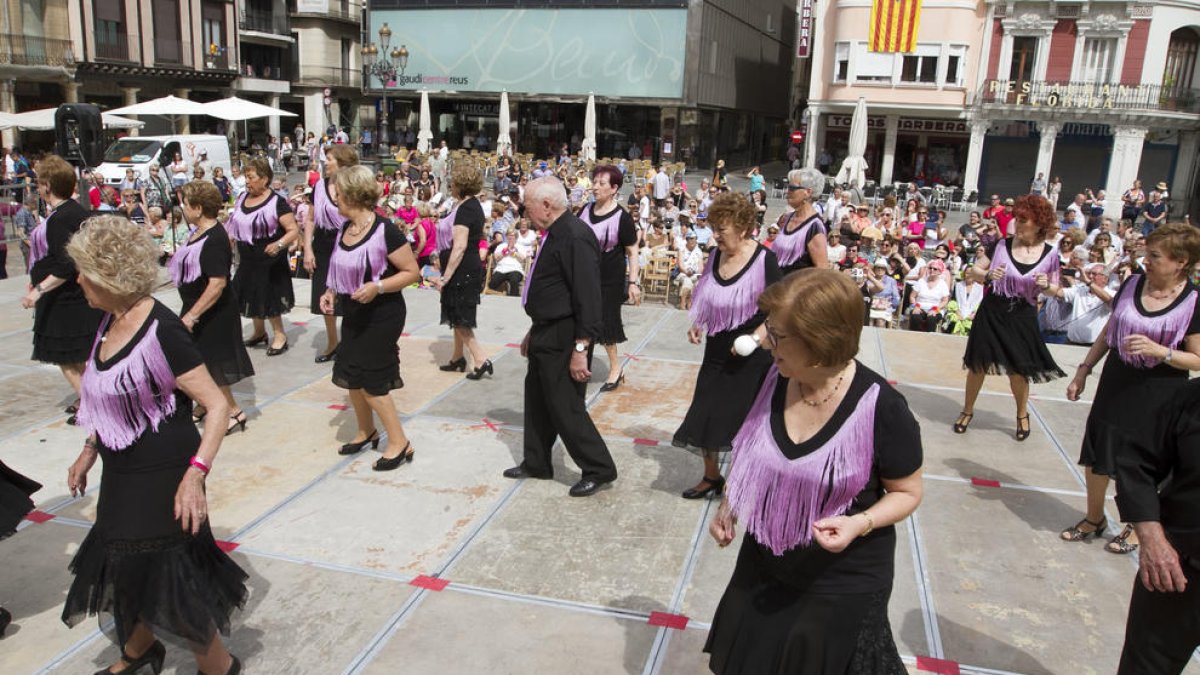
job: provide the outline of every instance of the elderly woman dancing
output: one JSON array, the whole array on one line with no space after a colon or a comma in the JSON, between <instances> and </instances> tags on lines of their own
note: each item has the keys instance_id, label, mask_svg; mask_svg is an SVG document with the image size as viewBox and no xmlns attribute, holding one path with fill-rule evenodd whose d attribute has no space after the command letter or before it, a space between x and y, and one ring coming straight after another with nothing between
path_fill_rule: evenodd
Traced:
<instances>
[{"instance_id":1,"label":"elderly woman dancing","mask_svg":"<svg viewBox=\"0 0 1200 675\"><path fill-rule=\"evenodd\" d=\"M721 547L733 542L738 521L746 528L733 575L717 609L704 651L711 653L710 668L717 673L802 673L806 675L901 675L906 672L892 637L886 611L894 577L895 524L913 513L922 499L920 429L904 398L879 375L855 360L862 326L862 295L853 281L833 270L800 270L767 289L758 302L767 315L765 344L775 361L734 441L727 493L709 529Z\"/></svg>"},{"instance_id":2,"label":"elderly woman dancing","mask_svg":"<svg viewBox=\"0 0 1200 675\"><path fill-rule=\"evenodd\" d=\"M86 491L88 472L99 456L103 464L96 520L70 565L75 576L63 610L63 621L74 627L88 614L111 614L121 652L120 660L104 672L135 672L147 664L157 673L162 669L165 650L154 631L165 631L189 642L201 673L240 673L240 663L227 652L217 633L228 633L231 612L245 603L247 574L217 546L208 523L205 484L225 433L224 425L206 425L202 437L190 419L194 399L218 419L227 419L230 410L181 319L150 295L156 283L158 250L146 230L119 216L93 217L72 239L66 250L78 266L80 284L90 304L105 313L83 376L79 424L90 433L79 456L68 470L68 487L74 496Z\"/></svg>"},{"instance_id":3,"label":"elderly woman dancing","mask_svg":"<svg viewBox=\"0 0 1200 675\"><path fill-rule=\"evenodd\" d=\"M714 235L718 245L710 255L706 272L696 284L690 315L693 324L688 333L688 340L696 345L706 336L704 355L690 406L672 441L673 446L701 450L704 458L704 473L701 482L681 493L684 499L697 499L722 494L725 483L718 466L718 453L728 451L770 364L770 358L765 352L754 351L745 357L733 352L734 341L741 335L750 334L760 343L765 333L762 325L765 315L758 311L758 298L764 289L781 278L774 253L749 236L756 222L754 207L742 195L730 192L717 196L708 212L716 228Z\"/></svg>"},{"instance_id":4,"label":"elderly woman dancing","mask_svg":"<svg viewBox=\"0 0 1200 675\"><path fill-rule=\"evenodd\" d=\"M787 202L791 210L780 217L776 224L780 230L772 246L784 274L811 267L828 268L826 229L820 213L814 208L814 201L821 193L825 185L825 176L814 168L793 170L788 173Z\"/></svg>"},{"instance_id":5,"label":"elderly woman dancing","mask_svg":"<svg viewBox=\"0 0 1200 675\"><path fill-rule=\"evenodd\" d=\"M334 362L332 380L335 385L348 390L358 427L354 440L342 446L339 453L346 455L358 453L369 444L377 448L380 439L373 423L373 413L379 416L387 433L388 445L383 456L373 464L376 471L393 470L415 457L388 392L404 386L399 371L398 341L402 333L406 315L406 305L400 291L419 279L419 270L411 247L395 224L375 214L374 207L381 191L367 167L355 166L340 169L335 180L340 212L346 220L330 260L327 289L321 299L321 309L329 316L339 304L343 309L341 345Z\"/></svg>"},{"instance_id":6,"label":"elderly woman dancing","mask_svg":"<svg viewBox=\"0 0 1200 675\"><path fill-rule=\"evenodd\" d=\"M1027 409L1030 381L1041 382L1065 376L1046 347L1037 325L1037 301L1040 293L1056 294L1059 282L1060 259L1050 241L1058 230L1054 213L1047 201L1040 196L1026 195L1017 199L1014 206L1015 236L994 243L978 253L974 264L963 272L978 281L990 283L990 290L977 311L962 360L967 373L964 406L954 426L955 433L965 433L972 419L975 403L987 375L1004 373L1008 377L1016 405L1017 427L1014 435L1017 441L1024 441L1030 434L1030 421Z\"/></svg>"},{"instance_id":7,"label":"elderly woman dancing","mask_svg":"<svg viewBox=\"0 0 1200 675\"><path fill-rule=\"evenodd\" d=\"M82 372L102 313L88 306L77 280L76 266L66 252L66 244L88 216L88 211L71 197L77 185L75 171L66 161L56 156L49 156L37 164L37 183L39 195L52 211L51 215L30 233L30 285L21 302L23 308L34 308L33 345L32 359L57 365L78 397ZM77 402L67 408L68 423L74 424Z\"/></svg>"},{"instance_id":8,"label":"elderly woman dancing","mask_svg":"<svg viewBox=\"0 0 1200 675\"><path fill-rule=\"evenodd\" d=\"M311 276L311 311L315 314L321 314L320 301L325 292L329 261L344 220L339 212L336 199L330 188L339 169L359 165L358 153L348 144L332 145L326 152L325 174L313 187L313 207L307 210L304 226L304 266ZM315 357L316 363L324 363L334 360L338 346L337 318L342 309L335 306L333 314L322 314L328 343L325 351Z\"/></svg>"},{"instance_id":9,"label":"elderly woman dancing","mask_svg":"<svg viewBox=\"0 0 1200 675\"><path fill-rule=\"evenodd\" d=\"M1189 371L1200 370L1200 294L1187 278L1200 257L1200 231L1187 224L1169 224L1158 228L1146 238L1145 274L1132 274L1122 285L1114 298L1112 315L1079 366L1067 390L1067 398L1076 401L1085 389L1087 377L1102 358L1104 367L1086 424L1078 463L1085 467L1087 491L1087 510L1083 520L1062 532L1063 540L1080 541L1103 535L1107 525L1104 513L1104 500L1110 476L1114 476L1122 456L1130 452L1136 456L1154 452L1148 446L1158 441L1154 430L1162 409L1188 381ZM1135 528L1128 526L1105 546L1112 553L1130 553L1138 546L1129 540Z\"/></svg>"},{"instance_id":10,"label":"elderly woman dancing","mask_svg":"<svg viewBox=\"0 0 1200 675\"><path fill-rule=\"evenodd\" d=\"M441 274L433 283L441 293L441 323L452 327L454 337L451 361L439 368L444 371L466 371L465 350L470 352L475 369L466 378L475 380L494 373L493 364L488 360L474 333L477 311L483 286L484 269L478 253L485 222L484 213L477 196L482 189L483 179L479 169L465 160L455 164L452 174L452 191L459 204L438 224L437 237Z\"/></svg>"}]
</instances>

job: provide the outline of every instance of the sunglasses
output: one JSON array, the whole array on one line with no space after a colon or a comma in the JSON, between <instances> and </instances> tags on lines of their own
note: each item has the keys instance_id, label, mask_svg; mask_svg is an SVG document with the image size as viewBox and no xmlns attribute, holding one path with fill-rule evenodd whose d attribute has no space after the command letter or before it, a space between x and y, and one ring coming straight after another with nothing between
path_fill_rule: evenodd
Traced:
<instances>
[{"instance_id":1,"label":"sunglasses","mask_svg":"<svg viewBox=\"0 0 1200 675\"><path fill-rule=\"evenodd\" d=\"M805 189L803 186L799 185L792 184L788 184L787 189L789 192L798 190Z\"/></svg>"}]
</instances>

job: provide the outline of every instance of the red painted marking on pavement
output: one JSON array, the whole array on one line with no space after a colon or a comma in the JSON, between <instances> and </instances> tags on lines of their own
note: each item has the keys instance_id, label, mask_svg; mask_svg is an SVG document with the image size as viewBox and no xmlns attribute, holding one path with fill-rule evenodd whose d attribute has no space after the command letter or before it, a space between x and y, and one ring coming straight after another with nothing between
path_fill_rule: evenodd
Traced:
<instances>
[{"instance_id":1,"label":"red painted marking on pavement","mask_svg":"<svg viewBox=\"0 0 1200 675\"><path fill-rule=\"evenodd\" d=\"M659 445L659 441L651 439L641 438L634 438L632 442L636 445L657 446Z\"/></svg>"},{"instance_id":2,"label":"red painted marking on pavement","mask_svg":"<svg viewBox=\"0 0 1200 675\"><path fill-rule=\"evenodd\" d=\"M328 406L328 409L335 410L343 411L348 409L348 406L345 404L332 404Z\"/></svg>"},{"instance_id":3,"label":"red painted marking on pavement","mask_svg":"<svg viewBox=\"0 0 1200 675\"><path fill-rule=\"evenodd\" d=\"M241 545L238 543L226 541L218 540L215 542L219 549L226 553L229 553L237 549Z\"/></svg>"},{"instance_id":4,"label":"red painted marking on pavement","mask_svg":"<svg viewBox=\"0 0 1200 675\"><path fill-rule=\"evenodd\" d=\"M649 625L684 630L687 625L689 620L687 616L656 611L651 613L648 621Z\"/></svg>"},{"instance_id":5,"label":"red painted marking on pavement","mask_svg":"<svg viewBox=\"0 0 1200 675\"><path fill-rule=\"evenodd\" d=\"M298 326L302 326L302 327L307 325L307 321L291 321L292 325Z\"/></svg>"},{"instance_id":6,"label":"red painted marking on pavement","mask_svg":"<svg viewBox=\"0 0 1200 675\"><path fill-rule=\"evenodd\" d=\"M624 356L629 359L636 361L640 361L640 357L636 355L628 353L625 353Z\"/></svg>"},{"instance_id":7,"label":"red painted marking on pavement","mask_svg":"<svg viewBox=\"0 0 1200 675\"><path fill-rule=\"evenodd\" d=\"M960 668L957 662L929 657L923 656L917 656L916 661L917 670L940 675L960 675Z\"/></svg>"},{"instance_id":8,"label":"red painted marking on pavement","mask_svg":"<svg viewBox=\"0 0 1200 675\"><path fill-rule=\"evenodd\" d=\"M411 335L410 333L406 332L402 332L401 335L401 337L410 337Z\"/></svg>"},{"instance_id":9,"label":"red painted marking on pavement","mask_svg":"<svg viewBox=\"0 0 1200 675\"><path fill-rule=\"evenodd\" d=\"M55 516L51 514L36 510L33 510L26 515L25 519L35 523L43 523L55 518Z\"/></svg>"},{"instance_id":10,"label":"red painted marking on pavement","mask_svg":"<svg viewBox=\"0 0 1200 675\"><path fill-rule=\"evenodd\" d=\"M449 580L441 578L424 575L419 575L409 583L413 586L437 592L444 590L449 584Z\"/></svg>"},{"instance_id":11,"label":"red painted marking on pavement","mask_svg":"<svg viewBox=\"0 0 1200 675\"><path fill-rule=\"evenodd\" d=\"M889 385L896 386L898 383L898 381L893 379L888 379L890 380L886 380Z\"/></svg>"},{"instance_id":12,"label":"red painted marking on pavement","mask_svg":"<svg viewBox=\"0 0 1200 675\"><path fill-rule=\"evenodd\" d=\"M518 349L522 346L521 345L517 343L506 343L505 347L510 348Z\"/></svg>"},{"instance_id":13,"label":"red painted marking on pavement","mask_svg":"<svg viewBox=\"0 0 1200 675\"><path fill-rule=\"evenodd\" d=\"M988 487L997 488L1001 487L1001 483L996 480L979 478L977 477L972 477L971 480L972 485L983 487Z\"/></svg>"}]
</instances>

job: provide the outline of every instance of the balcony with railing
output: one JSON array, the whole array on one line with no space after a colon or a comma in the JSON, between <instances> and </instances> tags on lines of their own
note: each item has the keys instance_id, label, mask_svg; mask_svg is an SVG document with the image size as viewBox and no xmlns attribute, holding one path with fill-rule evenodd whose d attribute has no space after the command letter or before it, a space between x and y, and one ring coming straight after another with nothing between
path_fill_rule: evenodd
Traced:
<instances>
[{"instance_id":1,"label":"balcony with railing","mask_svg":"<svg viewBox=\"0 0 1200 675\"><path fill-rule=\"evenodd\" d=\"M242 12L239 24L242 31L246 31L283 36L290 36L287 13L270 10L246 7Z\"/></svg>"},{"instance_id":2,"label":"balcony with railing","mask_svg":"<svg viewBox=\"0 0 1200 675\"><path fill-rule=\"evenodd\" d=\"M361 88L361 72L357 69L326 66L300 65L298 76L294 83L298 86L315 87L342 87Z\"/></svg>"},{"instance_id":3,"label":"balcony with railing","mask_svg":"<svg viewBox=\"0 0 1200 675\"><path fill-rule=\"evenodd\" d=\"M140 54L137 48L140 47L140 39L138 35L121 32L103 32L97 31L94 36L94 56L97 61L102 61L128 63L140 61ZM131 45L135 45L135 49L130 49Z\"/></svg>"},{"instance_id":4,"label":"balcony with railing","mask_svg":"<svg viewBox=\"0 0 1200 675\"><path fill-rule=\"evenodd\" d=\"M232 63L227 52L224 48L211 44L203 58L204 68L211 71L232 71L236 69Z\"/></svg>"},{"instance_id":5,"label":"balcony with railing","mask_svg":"<svg viewBox=\"0 0 1200 675\"><path fill-rule=\"evenodd\" d=\"M362 18L363 4L355 0L327 0L327 7L321 11L316 11L300 6L297 0L288 0L288 10L292 17L317 18L325 18L343 21L354 24L359 24Z\"/></svg>"},{"instance_id":6,"label":"balcony with railing","mask_svg":"<svg viewBox=\"0 0 1200 675\"><path fill-rule=\"evenodd\" d=\"M9 34L0 34L0 64L31 66L71 67L76 63L72 41L33 36Z\"/></svg>"},{"instance_id":7,"label":"balcony with railing","mask_svg":"<svg viewBox=\"0 0 1200 675\"><path fill-rule=\"evenodd\" d=\"M1149 84L1128 85L1088 82L1062 82L985 80L975 102L985 107L998 106L1009 108L1040 109L1047 111L1070 111L1082 113L1102 113L1108 110L1126 112L1200 114L1200 90Z\"/></svg>"},{"instance_id":8,"label":"balcony with railing","mask_svg":"<svg viewBox=\"0 0 1200 675\"><path fill-rule=\"evenodd\" d=\"M154 57L155 65L161 67L192 67L193 63L192 43L188 41L160 38L156 36L154 40Z\"/></svg>"}]
</instances>

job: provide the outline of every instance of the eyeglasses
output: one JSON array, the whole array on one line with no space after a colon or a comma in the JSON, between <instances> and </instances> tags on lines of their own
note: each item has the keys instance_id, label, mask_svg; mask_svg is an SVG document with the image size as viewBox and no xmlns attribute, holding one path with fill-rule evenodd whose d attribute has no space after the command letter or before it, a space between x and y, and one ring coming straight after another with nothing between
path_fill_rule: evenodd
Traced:
<instances>
[{"instance_id":1,"label":"eyeglasses","mask_svg":"<svg viewBox=\"0 0 1200 675\"><path fill-rule=\"evenodd\" d=\"M777 333L771 326L769 319L766 319L763 324L766 330L767 336L766 341L768 348L773 349L778 348L779 342L794 336L788 336Z\"/></svg>"},{"instance_id":2,"label":"eyeglasses","mask_svg":"<svg viewBox=\"0 0 1200 675\"><path fill-rule=\"evenodd\" d=\"M805 189L804 186L792 184L788 184L787 189L789 192L798 190Z\"/></svg>"}]
</instances>

